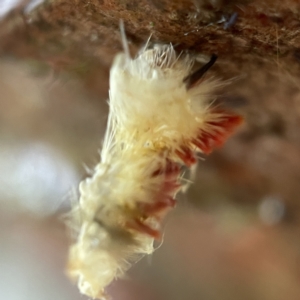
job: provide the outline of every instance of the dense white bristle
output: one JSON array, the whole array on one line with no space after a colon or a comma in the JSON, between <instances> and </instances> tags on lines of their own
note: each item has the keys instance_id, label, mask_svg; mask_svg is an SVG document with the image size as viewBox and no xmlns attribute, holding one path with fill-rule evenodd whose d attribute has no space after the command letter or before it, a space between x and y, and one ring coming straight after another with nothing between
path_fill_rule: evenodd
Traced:
<instances>
[{"instance_id":1,"label":"dense white bristle","mask_svg":"<svg viewBox=\"0 0 300 300\"><path fill-rule=\"evenodd\" d=\"M110 94L110 105L111 113L116 122L118 138L126 140L126 135L134 135L138 141L141 136L146 136L153 147L166 148L170 151L174 150L186 140L190 139L196 135L198 130L210 115L210 104L214 97L213 93L221 84L219 81L209 80L204 81L193 89L187 89L183 79L191 72L191 68L193 61L186 56L178 60L172 45L168 46L157 46L140 54L135 60L130 60L123 54L119 54L116 58L111 70L110 81L111 85Z\"/></svg>"}]
</instances>

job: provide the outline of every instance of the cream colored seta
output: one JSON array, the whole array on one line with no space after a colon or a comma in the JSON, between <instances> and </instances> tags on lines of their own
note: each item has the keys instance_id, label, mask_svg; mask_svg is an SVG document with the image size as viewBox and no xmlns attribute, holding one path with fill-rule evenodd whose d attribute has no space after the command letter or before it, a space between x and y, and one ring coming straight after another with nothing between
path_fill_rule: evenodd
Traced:
<instances>
[{"instance_id":1,"label":"cream colored seta","mask_svg":"<svg viewBox=\"0 0 300 300\"><path fill-rule=\"evenodd\" d=\"M147 137L149 146L154 149L166 149L172 153L182 144L196 136L199 128L204 125L207 119L214 118L210 110L216 88L220 87L222 83L216 80L205 80L191 89L187 89L184 80L191 72L193 61L188 55L177 56L172 45L156 45L153 49L145 50L138 54L137 59L130 59L126 53L121 53L115 58L110 75L110 110L118 128L116 133L126 140L126 135L133 135L138 141L141 136Z\"/></svg>"}]
</instances>

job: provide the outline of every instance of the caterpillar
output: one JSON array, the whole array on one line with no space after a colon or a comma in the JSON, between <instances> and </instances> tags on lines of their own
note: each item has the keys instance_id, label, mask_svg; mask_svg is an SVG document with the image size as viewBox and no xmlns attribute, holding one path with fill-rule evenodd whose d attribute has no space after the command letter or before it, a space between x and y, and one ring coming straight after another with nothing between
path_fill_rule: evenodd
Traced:
<instances>
[{"instance_id":1,"label":"caterpillar","mask_svg":"<svg viewBox=\"0 0 300 300\"><path fill-rule=\"evenodd\" d=\"M182 170L196 165L198 153L209 154L214 148L222 145L229 136L242 121L242 117L214 106L213 102L214 92L223 83L214 79L206 79L202 77L218 58L214 54L208 63L196 71L192 72L194 59L187 55L177 55L172 45L155 45L151 48L146 45L135 58L131 58L127 51L117 55L113 63L110 74L109 113L107 128L101 153L101 161L96 165L93 175L80 183L80 199L73 211L73 217L78 223L78 238L70 248L68 270L70 277L77 281L80 292L93 298L106 299L105 288L116 278L121 278L129 267L143 256L152 253L154 249L153 242L161 237L161 224L165 214L176 205L175 195L183 188Z\"/></svg>"}]
</instances>

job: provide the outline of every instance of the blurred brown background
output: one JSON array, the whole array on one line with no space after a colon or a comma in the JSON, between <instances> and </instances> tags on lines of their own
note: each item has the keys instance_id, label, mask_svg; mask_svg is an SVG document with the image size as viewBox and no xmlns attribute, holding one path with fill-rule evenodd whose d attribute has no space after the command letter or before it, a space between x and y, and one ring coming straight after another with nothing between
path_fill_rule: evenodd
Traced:
<instances>
[{"instance_id":1,"label":"blurred brown background","mask_svg":"<svg viewBox=\"0 0 300 300\"><path fill-rule=\"evenodd\" d=\"M192 299L211 300L300 300L300 203L299 199L300 185L300 87L300 2L295 0L270 1L172 0L75 0L33 1L1 0L0 5L0 240L0 298L12 300L84 299L66 277L64 272L70 238L64 224L63 214L69 210L71 198L76 198L78 184L99 159L98 154L106 124L109 68L115 54L121 50L119 27L119 20L123 18L132 54L136 52L152 32L152 42L173 43L178 51L186 50L196 55L200 63L216 52L220 58L210 74L231 82L219 96L219 100L245 117L245 123L223 148L199 162L197 176L188 193L179 196L177 208L166 219L163 242L154 254L135 265L126 278L112 284L108 289L114 299L123 300L170 300Z\"/></svg>"}]
</instances>

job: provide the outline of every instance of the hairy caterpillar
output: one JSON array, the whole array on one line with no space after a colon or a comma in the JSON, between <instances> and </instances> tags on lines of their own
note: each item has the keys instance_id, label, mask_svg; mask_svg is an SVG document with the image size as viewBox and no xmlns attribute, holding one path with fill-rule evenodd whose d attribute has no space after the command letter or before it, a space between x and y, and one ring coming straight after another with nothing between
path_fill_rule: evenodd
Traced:
<instances>
[{"instance_id":1,"label":"hairy caterpillar","mask_svg":"<svg viewBox=\"0 0 300 300\"><path fill-rule=\"evenodd\" d=\"M121 277L128 268L142 256L153 252L153 240L159 238L161 221L168 210L175 206L175 195L182 188L181 171L183 166L190 167L195 164L197 152L208 154L213 148L221 145L243 119L238 115L218 109L211 104L214 90L222 84L215 80L209 79L203 80L202 76L215 62L217 56L213 55L210 61L200 69L192 73L193 59L186 55L181 57L176 55L172 45L157 45L152 48L144 47L136 58L132 59L126 51L115 58L110 75L110 110L107 130L101 155L101 161L95 168L93 176L80 183L80 201L74 209L74 217L79 220L79 232L77 241L70 249L68 271L71 277L76 279L81 292L93 298L105 298L105 288L115 278Z\"/></svg>"}]
</instances>

